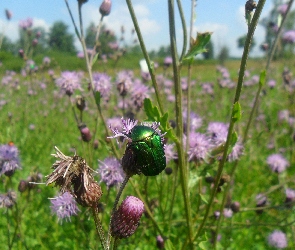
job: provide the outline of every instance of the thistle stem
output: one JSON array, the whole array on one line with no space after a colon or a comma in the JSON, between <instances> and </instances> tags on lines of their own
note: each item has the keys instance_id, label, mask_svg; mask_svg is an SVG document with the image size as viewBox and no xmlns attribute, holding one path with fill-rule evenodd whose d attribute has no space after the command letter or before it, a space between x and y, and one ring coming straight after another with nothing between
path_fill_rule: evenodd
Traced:
<instances>
[{"instance_id":1,"label":"thistle stem","mask_svg":"<svg viewBox=\"0 0 295 250\"><path fill-rule=\"evenodd\" d=\"M154 68L148 54L139 26L137 20L133 7L131 0L126 0L127 5L133 22L134 26L139 42L141 48L148 67L151 78L155 92L157 101L160 111L161 115L165 114L164 113L163 105L162 105L159 88L157 83L154 71Z\"/></svg>"},{"instance_id":2,"label":"thistle stem","mask_svg":"<svg viewBox=\"0 0 295 250\"><path fill-rule=\"evenodd\" d=\"M98 216L98 212L97 207L92 207L92 210L95 222L96 228L96 230L100 239L101 243L102 246L104 250L108 250L109 248L109 247L105 238L105 237L102 226L101 222Z\"/></svg>"},{"instance_id":3,"label":"thistle stem","mask_svg":"<svg viewBox=\"0 0 295 250\"><path fill-rule=\"evenodd\" d=\"M182 107L182 92L180 80L180 70L179 59L177 53L176 39L175 28L174 5L174 0L168 0L169 20L170 42L171 50L173 61L173 70L175 94L175 98L176 102L175 103L177 131L177 135L178 141L177 139L176 144L178 155L179 164L180 172L180 179L182 190L183 197L184 201L186 221L188 229L189 245L190 249L193 249L193 237L191 211L190 201L188 187L188 173L187 168L185 163L185 159L183 147L183 130Z\"/></svg>"}]
</instances>

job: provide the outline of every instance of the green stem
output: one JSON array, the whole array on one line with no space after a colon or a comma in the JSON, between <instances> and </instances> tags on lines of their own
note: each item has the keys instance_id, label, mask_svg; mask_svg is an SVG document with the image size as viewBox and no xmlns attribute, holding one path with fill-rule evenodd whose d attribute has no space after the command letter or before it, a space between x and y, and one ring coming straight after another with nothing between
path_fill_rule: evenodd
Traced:
<instances>
[{"instance_id":1,"label":"green stem","mask_svg":"<svg viewBox=\"0 0 295 250\"><path fill-rule=\"evenodd\" d=\"M139 26L137 20L133 7L131 0L126 0L127 5L133 22L135 30L136 31L140 46L142 50L145 60L146 60L149 71L155 92L157 101L160 111L161 115L165 114L164 113L163 105L162 105L159 88L157 83L154 71L154 68L148 54Z\"/></svg>"},{"instance_id":2,"label":"green stem","mask_svg":"<svg viewBox=\"0 0 295 250\"><path fill-rule=\"evenodd\" d=\"M186 134L187 138L191 137L190 136L190 121L191 103L191 86L190 81L191 83L192 67L192 62L190 61L188 65L188 75L187 82L188 86L187 91L187 110L186 129ZM195 0L192 0L191 3L191 13L190 28L190 32L189 36L191 39L193 31L194 15L194 8ZM189 140L188 138L186 141L186 152L188 152L189 146ZM186 158L187 166L187 171L189 171L189 162ZM191 44L190 42L190 46L191 48Z\"/></svg>"},{"instance_id":3,"label":"green stem","mask_svg":"<svg viewBox=\"0 0 295 250\"><path fill-rule=\"evenodd\" d=\"M71 20L74 26L75 30L75 32L79 40L81 41L81 38L76 24L74 19L70 8L68 2L68 0L65 0L66 5L71 18Z\"/></svg>"},{"instance_id":4,"label":"green stem","mask_svg":"<svg viewBox=\"0 0 295 250\"><path fill-rule=\"evenodd\" d=\"M230 122L227 138L224 149L224 153L219 165L213 190L203 219L197 231L195 238L198 238L200 235L207 219L211 209L218 187L225 163L227 157L227 153L230 143L234 127L235 120L234 119L234 104L238 102L241 94L244 76L246 68L250 47L256 26L257 26L260 15L265 2L265 0L260 0L258 4L254 15L248 30L247 38L246 38L244 50L241 62L239 74L238 82L235 95L231 113ZM216 235L218 234L218 230L216 230Z\"/></svg>"},{"instance_id":5,"label":"green stem","mask_svg":"<svg viewBox=\"0 0 295 250\"><path fill-rule=\"evenodd\" d=\"M102 246L104 250L108 250L109 248L109 246L107 244L101 223L100 219L99 219L97 207L92 207L92 210L95 222L96 228L96 230L100 239L101 243Z\"/></svg>"},{"instance_id":6,"label":"green stem","mask_svg":"<svg viewBox=\"0 0 295 250\"><path fill-rule=\"evenodd\" d=\"M180 58L180 62L182 62L182 59L186 52L187 46L187 30L184 14L181 2L181 0L177 0L177 3L178 7L181 20L182 25L183 37L183 45L182 52Z\"/></svg>"},{"instance_id":7,"label":"green stem","mask_svg":"<svg viewBox=\"0 0 295 250\"><path fill-rule=\"evenodd\" d=\"M177 137L176 145L178 154L178 159L180 171L180 179L182 190L183 197L184 201L186 221L188 229L189 244L189 248L193 250L193 234L192 225L191 210L189 194L188 185L188 173L185 161L183 142L183 130L182 107L182 92L180 80L180 72L179 59L177 53L176 39L175 28L174 5L174 0L168 0L169 20L170 42L171 50L173 61L173 70L175 94L175 101Z\"/></svg>"}]
</instances>

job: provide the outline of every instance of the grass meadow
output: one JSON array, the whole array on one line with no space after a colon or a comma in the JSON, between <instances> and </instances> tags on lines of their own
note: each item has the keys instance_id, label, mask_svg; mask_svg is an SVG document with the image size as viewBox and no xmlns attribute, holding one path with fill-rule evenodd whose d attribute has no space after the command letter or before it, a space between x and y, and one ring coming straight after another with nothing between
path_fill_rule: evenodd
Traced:
<instances>
[{"instance_id":1,"label":"grass meadow","mask_svg":"<svg viewBox=\"0 0 295 250\"><path fill-rule=\"evenodd\" d=\"M50 199L58 195L58 188L53 185L37 185L23 192L18 191L19 183L35 173L42 173L42 183L52 171L51 167L55 160L51 155L56 145L65 155L73 156L75 151L86 160L91 168L98 170L98 159L102 161L107 157L113 156L104 128L96 112L96 106L91 93L88 89L88 78L83 60L74 57L52 53L49 56L52 62L46 66L42 65L42 57L36 57L35 63L39 70L27 72L25 77L18 72L26 65L21 59L2 54L0 71L1 87L0 121L1 125L0 141L3 145L12 142L18 148L22 170L18 170L10 177L2 175L0 188L1 194L11 190L16 191L16 204L10 208L0 208L0 249L99 249L100 243L96 235L95 226L90 209L79 206L79 212L68 220L61 220L52 212ZM209 217L200 238L203 242L197 249L211 249L211 244L217 224L216 213L219 209L225 188L229 187L225 208L230 208L234 202L239 202L239 210L230 215L222 217L218 235L217 249L275 249L268 245L268 237L275 230L280 230L286 234L288 245L286 249L295 249L294 240L295 234L293 201L286 205L286 189L295 189L294 176L295 172L294 139L294 90L284 83L282 74L285 67L294 72L294 60L277 60L272 63L266 83L271 79L275 80L275 86L264 85L243 152L237 163L235 174L221 186L210 211ZM159 175L151 177L136 175L132 177L132 184L128 183L122 197L129 195L141 196L153 215L153 219L145 212L141 219L139 227L131 237L121 240L118 249L136 249L140 250L161 249L156 240L160 227L165 244L165 249L181 249L186 239L186 227L182 194L177 172L177 161L171 160L166 167L172 169L172 174L168 174L164 171ZM192 79L194 83L191 90L191 110L203 120L197 131L206 134L208 123L213 122L229 122L235 88L219 85L221 74L217 69L218 62L213 60L209 62L198 60L192 66ZM216 175L218 161L204 161L201 163L191 162L189 166L189 189L194 230L198 227L204 214L213 184L208 180ZM71 97L73 101L77 94L85 96L87 108L83 112L83 121L89 128L93 136L90 142L83 142L73 114L73 108L78 115L80 110L71 105L70 97L61 93L54 81L66 70L83 72L82 81L82 91L76 90ZM122 70L130 70L134 72L134 78L140 78L139 58L133 58L127 55L114 68L111 60L106 66L99 62L94 66L93 72L106 72L111 78L112 87L109 101L102 104L102 111L105 118L121 117L125 114L118 106L119 96L116 89L116 74ZM251 85L243 87L240 103L242 110L242 117L235 127L239 138L243 137L258 88L258 82L252 81ZM105 184L101 183L103 194L99 206L101 210L99 215L106 233L110 217L110 212L118 189L114 186L108 190ZM267 157L273 154L282 154L289 163L289 168L279 173L273 172L267 162ZM247 64L248 74L245 80L257 77L265 66L267 59L249 59ZM228 71L233 84L237 82L240 60L227 60L224 66ZM171 80L172 72L171 67L164 69L161 57L155 73ZM169 113L169 120L175 120L174 102L167 101L164 107ZM259 193L267 197L267 202L263 203L264 208L257 211ZM226 162L223 174L228 176L236 162ZM142 122L147 119L142 108L135 113L135 118ZM202 86L207 83L213 88L209 94ZM12 79L5 85L3 80L9 74ZM98 147L93 147L93 140L98 140ZM150 98L155 104L155 97L151 91ZM174 200L172 201L173 186L176 191ZM284 110L286 115L280 118L279 113ZM186 99L186 91L184 87L182 98ZM162 99L166 99L167 95L161 91ZM124 154L124 148L119 148L120 155ZM151 81L144 83L151 88ZM99 175L95 175L95 179L100 182ZM157 227L152 220L156 221Z\"/></svg>"}]
</instances>

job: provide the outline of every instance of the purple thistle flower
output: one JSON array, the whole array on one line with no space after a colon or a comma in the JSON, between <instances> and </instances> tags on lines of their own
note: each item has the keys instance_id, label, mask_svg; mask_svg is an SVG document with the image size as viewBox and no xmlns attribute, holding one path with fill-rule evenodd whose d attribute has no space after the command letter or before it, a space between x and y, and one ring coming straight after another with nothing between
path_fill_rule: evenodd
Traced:
<instances>
[{"instance_id":1,"label":"purple thistle flower","mask_svg":"<svg viewBox=\"0 0 295 250\"><path fill-rule=\"evenodd\" d=\"M210 122L208 126L207 131L209 135L210 139L213 144L217 146L226 142L228 131L228 124L227 124L220 122Z\"/></svg>"},{"instance_id":2,"label":"purple thistle flower","mask_svg":"<svg viewBox=\"0 0 295 250\"><path fill-rule=\"evenodd\" d=\"M79 51L77 54L77 57L81 59L85 58L84 57L84 52L83 51Z\"/></svg>"},{"instance_id":3,"label":"purple thistle flower","mask_svg":"<svg viewBox=\"0 0 295 250\"><path fill-rule=\"evenodd\" d=\"M271 89L275 87L276 83L277 82L273 79L270 79L267 83L267 84Z\"/></svg>"},{"instance_id":4,"label":"purple thistle flower","mask_svg":"<svg viewBox=\"0 0 295 250\"><path fill-rule=\"evenodd\" d=\"M104 73L93 73L93 77L94 89L95 91L100 92L101 96L107 101L109 100L111 87L111 77Z\"/></svg>"},{"instance_id":5,"label":"purple thistle flower","mask_svg":"<svg viewBox=\"0 0 295 250\"><path fill-rule=\"evenodd\" d=\"M57 215L59 221L62 220L69 220L70 222L70 217L73 215L75 215L80 211L74 198L69 192L66 192L61 195L50 199L51 204L51 208L52 212L53 213Z\"/></svg>"},{"instance_id":6,"label":"purple thistle flower","mask_svg":"<svg viewBox=\"0 0 295 250\"><path fill-rule=\"evenodd\" d=\"M129 134L134 126L136 126L138 122L137 120L126 119L126 121L122 116L121 121L121 126L122 132L120 132L118 128L113 128L111 125L110 128L111 130L114 135L114 136L108 138L113 138L120 137L122 136L128 140L130 140L130 138L128 138L127 134Z\"/></svg>"},{"instance_id":7,"label":"purple thistle flower","mask_svg":"<svg viewBox=\"0 0 295 250\"><path fill-rule=\"evenodd\" d=\"M233 212L232 209L228 208L226 208L223 210L223 214L225 218L231 218L233 216Z\"/></svg>"},{"instance_id":8,"label":"purple thistle flower","mask_svg":"<svg viewBox=\"0 0 295 250\"><path fill-rule=\"evenodd\" d=\"M51 60L49 57L44 57L43 60L43 64L48 66L50 64Z\"/></svg>"},{"instance_id":9,"label":"purple thistle flower","mask_svg":"<svg viewBox=\"0 0 295 250\"><path fill-rule=\"evenodd\" d=\"M278 6L277 10L281 15L285 15L286 12L288 7L288 4L283 4L279 6Z\"/></svg>"},{"instance_id":10,"label":"purple thistle flower","mask_svg":"<svg viewBox=\"0 0 295 250\"><path fill-rule=\"evenodd\" d=\"M139 81L135 81L133 86L132 88L131 95L131 99L137 110L141 110L139 109L142 108L144 99L149 97L149 88L145 85L143 84Z\"/></svg>"},{"instance_id":11,"label":"purple thistle flower","mask_svg":"<svg viewBox=\"0 0 295 250\"><path fill-rule=\"evenodd\" d=\"M10 176L14 173L16 169L21 169L19 157L19 152L16 146L13 145L13 143L8 143L10 144L0 145L0 176L4 174L8 176Z\"/></svg>"},{"instance_id":12,"label":"purple thistle flower","mask_svg":"<svg viewBox=\"0 0 295 250\"><path fill-rule=\"evenodd\" d=\"M12 191L9 191L5 194L0 194L0 208L11 208L16 202L17 195L16 192Z\"/></svg>"},{"instance_id":13,"label":"purple thistle flower","mask_svg":"<svg viewBox=\"0 0 295 250\"><path fill-rule=\"evenodd\" d=\"M290 165L288 161L280 154L273 154L269 156L268 155L267 162L268 166L270 167L273 172L280 173L284 171Z\"/></svg>"},{"instance_id":14,"label":"purple thistle flower","mask_svg":"<svg viewBox=\"0 0 295 250\"><path fill-rule=\"evenodd\" d=\"M120 130L122 126L122 118L118 117L115 117L107 119L107 123L108 127L110 127L115 130Z\"/></svg>"},{"instance_id":15,"label":"purple thistle flower","mask_svg":"<svg viewBox=\"0 0 295 250\"><path fill-rule=\"evenodd\" d=\"M166 164L167 164L172 160L178 159L177 153L175 152L174 148L174 144L166 144L165 147L164 151L165 151L166 160Z\"/></svg>"},{"instance_id":16,"label":"purple thistle flower","mask_svg":"<svg viewBox=\"0 0 295 250\"><path fill-rule=\"evenodd\" d=\"M203 119L197 114L193 112L190 112L190 131L195 131L201 127L202 125ZM188 119L187 118L187 112L185 111L184 110L183 115L184 120Z\"/></svg>"},{"instance_id":17,"label":"purple thistle flower","mask_svg":"<svg viewBox=\"0 0 295 250\"><path fill-rule=\"evenodd\" d=\"M238 160L243 153L244 147L239 141L234 145L231 152L228 156L228 161L231 162Z\"/></svg>"},{"instance_id":18,"label":"purple thistle flower","mask_svg":"<svg viewBox=\"0 0 295 250\"><path fill-rule=\"evenodd\" d=\"M165 58L164 61L164 65L165 67L169 67L173 62L173 61L172 57L169 57L169 56Z\"/></svg>"},{"instance_id":19,"label":"purple thistle flower","mask_svg":"<svg viewBox=\"0 0 295 250\"><path fill-rule=\"evenodd\" d=\"M295 43L295 30L290 30L288 31L287 31L283 34L282 38L285 43L291 43L291 44Z\"/></svg>"},{"instance_id":20,"label":"purple thistle flower","mask_svg":"<svg viewBox=\"0 0 295 250\"><path fill-rule=\"evenodd\" d=\"M121 96L125 96L131 88L133 81L133 72L131 71L125 71L127 70L118 72L116 80L117 88L118 91Z\"/></svg>"},{"instance_id":21,"label":"purple thistle flower","mask_svg":"<svg viewBox=\"0 0 295 250\"><path fill-rule=\"evenodd\" d=\"M108 189L114 186L119 186L123 181L125 177L125 174L122 168L120 163L116 158L112 157L108 158L107 158L103 161L97 160L99 161L99 165L98 172L100 174L101 178L101 182L104 182L107 186Z\"/></svg>"},{"instance_id":22,"label":"purple thistle flower","mask_svg":"<svg viewBox=\"0 0 295 250\"><path fill-rule=\"evenodd\" d=\"M81 80L79 74L76 72L66 71L62 72L62 73L60 78L56 79L56 85L61 88L61 90L65 92L67 95L71 96L76 89L82 90L80 83Z\"/></svg>"},{"instance_id":23,"label":"purple thistle flower","mask_svg":"<svg viewBox=\"0 0 295 250\"><path fill-rule=\"evenodd\" d=\"M205 160L209 153L210 147L211 149L211 144L208 138L204 134L193 132L190 133L189 144L189 149L188 153L189 159L190 160L200 161Z\"/></svg>"},{"instance_id":24,"label":"purple thistle flower","mask_svg":"<svg viewBox=\"0 0 295 250\"><path fill-rule=\"evenodd\" d=\"M116 210L112 216L111 221L111 234L113 237L122 238L126 238L132 235L136 230L139 225L139 222L142 215L144 211L144 204L141 200L136 197L132 196L128 196L122 203L118 209Z\"/></svg>"},{"instance_id":25,"label":"purple thistle flower","mask_svg":"<svg viewBox=\"0 0 295 250\"><path fill-rule=\"evenodd\" d=\"M268 237L268 243L270 246L275 247L279 249L282 249L287 247L287 241L286 234L278 230L274 230Z\"/></svg>"},{"instance_id":26,"label":"purple thistle flower","mask_svg":"<svg viewBox=\"0 0 295 250\"><path fill-rule=\"evenodd\" d=\"M24 20L21 20L19 23L19 27L23 29L24 30L26 30L32 27L33 25L33 20L32 18L28 18Z\"/></svg>"},{"instance_id":27,"label":"purple thistle flower","mask_svg":"<svg viewBox=\"0 0 295 250\"><path fill-rule=\"evenodd\" d=\"M288 188L285 191L286 197L285 202L286 206L290 208L294 205L295 201L295 190Z\"/></svg>"}]
</instances>

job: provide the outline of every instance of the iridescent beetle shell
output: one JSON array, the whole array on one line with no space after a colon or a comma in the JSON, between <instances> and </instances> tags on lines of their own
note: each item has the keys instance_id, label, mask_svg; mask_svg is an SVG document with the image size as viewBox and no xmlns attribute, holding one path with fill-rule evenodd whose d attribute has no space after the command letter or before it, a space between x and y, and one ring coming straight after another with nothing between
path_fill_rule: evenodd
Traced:
<instances>
[{"instance_id":1,"label":"iridescent beetle shell","mask_svg":"<svg viewBox=\"0 0 295 250\"><path fill-rule=\"evenodd\" d=\"M165 169L166 165L166 159L164 150L164 146L162 142L161 137L156 131L156 130L148 126L142 125L138 125L133 127L129 134L127 136L132 140L128 144L124 155L122 159L122 166L125 172L130 175L143 173L146 176L154 176L159 174Z\"/></svg>"}]
</instances>

